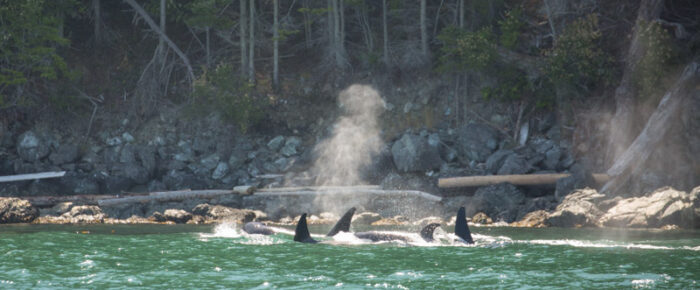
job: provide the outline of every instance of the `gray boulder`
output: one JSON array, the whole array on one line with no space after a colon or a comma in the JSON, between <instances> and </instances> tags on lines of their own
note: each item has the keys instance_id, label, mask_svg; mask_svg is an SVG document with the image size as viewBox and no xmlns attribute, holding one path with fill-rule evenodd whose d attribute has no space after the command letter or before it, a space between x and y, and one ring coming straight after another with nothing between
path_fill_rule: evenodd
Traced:
<instances>
[{"instance_id":1,"label":"gray boulder","mask_svg":"<svg viewBox=\"0 0 700 290\"><path fill-rule=\"evenodd\" d=\"M35 207L28 201L13 197L7 198L0 197L0 224L15 223L28 223L32 221L39 216L39 210Z\"/></svg>"},{"instance_id":2,"label":"gray boulder","mask_svg":"<svg viewBox=\"0 0 700 290\"><path fill-rule=\"evenodd\" d=\"M467 212L484 212L495 220L502 220L508 222L514 221L518 216L519 208L525 201L525 195L513 185L508 183L503 183L479 188L474 195L472 201L472 205L467 205L471 210Z\"/></svg>"},{"instance_id":3,"label":"gray boulder","mask_svg":"<svg viewBox=\"0 0 700 290\"><path fill-rule=\"evenodd\" d=\"M59 148L48 157L51 163L55 165L59 165L63 164L70 163L78 159L79 155L79 149L77 145L71 144L63 144L58 147Z\"/></svg>"},{"instance_id":4,"label":"gray boulder","mask_svg":"<svg viewBox=\"0 0 700 290\"><path fill-rule=\"evenodd\" d=\"M198 215L212 219L222 221L227 220L239 223L244 223L256 220L258 216L255 211L246 209L237 209L219 205L199 204L192 209L192 214Z\"/></svg>"},{"instance_id":5,"label":"gray boulder","mask_svg":"<svg viewBox=\"0 0 700 290\"><path fill-rule=\"evenodd\" d=\"M90 205L82 205L80 206L74 206L68 211L62 214L61 217L68 220L69 223L102 223L107 216L98 206Z\"/></svg>"},{"instance_id":6,"label":"gray boulder","mask_svg":"<svg viewBox=\"0 0 700 290\"><path fill-rule=\"evenodd\" d=\"M200 160L200 164L205 168L208 170L212 170L216 168L219 163L220 159L220 157L218 154L214 153Z\"/></svg>"},{"instance_id":7,"label":"gray boulder","mask_svg":"<svg viewBox=\"0 0 700 290\"><path fill-rule=\"evenodd\" d=\"M281 135L270 140L267 144L268 149L275 152L279 150L284 144L285 139L283 135L282 137Z\"/></svg>"},{"instance_id":8,"label":"gray boulder","mask_svg":"<svg viewBox=\"0 0 700 290\"><path fill-rule=\"evenodd\" d=\"M494 153L487 158L486 163L486 169L487 173L493 174L497 173L499 169L503 166L503 164L507 157L515 153L511 150L507 150L503 149L505 150L499 150Z\"/></svg>"},{"instance_id":9,"label":"gray boulder","mask_svg":"<svg viewBox=\"0 0 700 290\"><path fill-rule=\"evenodd\" d=\"M597 226L599 217L603 214L595 204L606 196L599 193L594 189L586 188L570 193L564 199L549 216L546 223L556 227L578 227Z\"/></svg>"},{"instance_id":10,"label":"gray boulder","mask_svg":"<svg viewBox=\"0 0 700 290\"><path fill-rule=\"evenodd\" d=\"M503 165L499 169L497 173L499 175L522 174L529 172L531 168L530 167L528 162L524 158L517 154L512 154L507 156L503 162Z\"/></svg>"},{"instance_id":11,"label":"gray boulder","mask_svg":"<svg viewBox=\"0 0 700 290\"><path fill-rule=\"evenodd\" d=\"M619 201L603 215L600 219L602 225L610 227L660 227L668 225L674 225L686 228L698 227L698 209L700 194L700 187L696 188L689 194L669 187L665 187L652 192L648 196L627 198Z\"/></svg>"},{"instance_id":12,"label":"gray boulder","mask_svg":"<svg viewBox=\"0 0 700 290\"><path fill-rule=\"evenodd\" d=\"M229 167L227 163L223 162L219 162L219 163L212 174L211 178L217 180L218 180L224 177L229 171Z\"/></svg>"},{"instance_id":13,"label":"gray boulder","mask_svg":"<svg viewBox=\"0 0 700 290\"><path fill-rule=\"evenodd\" d=\"M459 130L457 140L458 148L462 154L472 160L479 162L483 162L498 148L499 138L498 132L488 126L481 124L469 124Z\"/></svg>"},{"instance_id":14,"label":"gray boulder","mask_svg":"<svg viewBox=\"0 0 700 290\"><path fill-rule=\"evenodd\" d=\"M293 136L288 138L287 139L283 147L281 148L280 153L286 157L290 157L298 154L298 149L301 144L301 139L298 137Z\"/></svg>"},{"instance_id":15,"label":"gray boulder","mask_svg":"<svg viewBox=\"0 0 700 290\"><path fill-rule=\"evenodd\" d=\"M67 173L64 177L60 178L60 183L63 189L62 191L67 193L78 194L100 194L100 189L99 184L97 179L90 175L71 173Z\"/></svg>"},{"instance_id":16,"label":"gray boulder","mask_svg":"<svg viewBox=\"0 0 700 290\"><path fill-rule=\"evenodd\" d=\"M45 157L49 154L50 148L48 142L36 134L32 131L27 131L19 136L16 146L17 152L20 157L24 160L28 162L35 162Z\"/></svg>"},{"instance_id":17,"label":"gray boulder","mask_svg":"<svg viewBox=\"0 0 700 290\"><path fill-rule=\"evenodd\" d=\"M394 162L398 170L405 172L417 172L430 170L439 168L443 162L440 156L439 151L437 146L431 146L426 138L410 134L404 134L401 138L392 145L391 150Z\"/></svg>"},{"instance_id":18,"label":"gray boulder","mask_svg":"<svg viewBox=\"0 0 700 290\"><path fill-rule=\"evenodd\" d=\"M365 212L358 214L353 217L352 222L353 224L362 225L370 225L373 223L382 219L382 216L376 213L372 212Z\"/></svg>"},{"instance_id":19,"label":"gray boulder","mask_svg":"<svg viewBox=\"0 0 700 290\"><path fill-rule=\"evenodd\" d=\"M164 217L166 221L171 221L177 223L186 223L193 217L192 214L184 210L180 209L168 209L164 211L163 216Z\"/></svg>"}]
</instances>

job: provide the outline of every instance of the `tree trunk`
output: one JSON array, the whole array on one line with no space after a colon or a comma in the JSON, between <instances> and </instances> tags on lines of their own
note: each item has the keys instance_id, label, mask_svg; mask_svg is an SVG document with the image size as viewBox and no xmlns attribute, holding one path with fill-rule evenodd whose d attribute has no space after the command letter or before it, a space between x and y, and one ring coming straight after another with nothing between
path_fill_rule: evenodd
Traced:
<instances>
[{"instance_id":1,"label":"tree trunk","mask_svg":"<svg viewBox=\"0 0 700 290\"><path fill-rule=\"evenodd\" d=\"M246 38L247 28L247 13L246 0L240 0L240 5L239 30L240 44L241 74L244 78L249 74L247 69L248 65L247 56L247 45L246 41L247 37Z\"/></svg>"},{"instance_id":2,"label":"tree trunk","mask_svg":"<svg viewBox=\"0 0 700 290\"><path fill-rule=\"evenodd\" d=\"M279 85L279 67L278 69L279 61L279 56L278 52L279 38L278 9L278 0L273 0L273 15L274 13L273 29L273 84L276 89Z\"/></svg>"},{"instance_id":3,"label":"tree trunk","mask_svg":"<svg viewBox=\"0 0 700 290\"><path fill-rule=\"evenodd\" d=\"M302 4L304 9L303 16L304 22L305 42L305 46L307 49L311 48L311 38L312 34L311 27L311 22L309 9L308 0L304 0Z\"/></svg>"},{"instance_id":4,"label":"tree trunk","mask_svg":"<svg viewBox=\"0 0 700 290\"><path fill-rule=\"evenodd\" d=\"M382 0L382 15L383 37L383 60L386 67L390 66L389 51L388 28L387 23L387 12L388 14L387 5L387 0Z\"/></svg>"},{"instance_id":5,"label":"tree trunk","mask_svg":"<svg viewBox=\"0 0 700 290\"><path fill-rule=\"evenodd\" d=\"M207 68L210 68L211 66L210 46L210 27L207 26L205 29L206 41L206 64Z\"/></svg>"},{"instance_id":6,"label":"tree trunk","mask_svg":"<svg viewBox=\"0 0 700 290\"><path fill-rule=\"evenodd\" d=\"M637 65L643 57L645 53L640 39L643 27L643 25L659 17L663 8L663 0L643 0L640 4L632 39L628 51L622 79L619 85L615 91L614 97L616 105L616 109L615 114L611 121L610 136L605 160L616 160L620 155L629 145L638 132L634 127L635 111L637 95L637 91L633 82L633 78Z\"/></svg>"},{"instance_id":7,"label":"tree trunk","mask_svg":"<svg viewBox=\"0 0 700 290\"><path fill-rule=\"evenodd\" d=\"M95 42L99 44L99 42L100 44L102 39L101 26L102 21L101 16L101 5L100 0L92 0L93 11L94 15L94 32Z\"/></svg>"},{"instance_id":8,"label":"tree trunk","mask_svg":"<svg viewBox=\"0 0 700 290\"><path fill-rule=\"evenodd\" d=\"M459 16L459 27L463 29L464 27L464 0L459 0L458 6Z\"/></svg>"},{"instance_id":9,"label":"tree trunk","mask_svg":"<svg viewBox=\"0 0 700 290\"><path fill-rule=\"evenodd\" d=\"M159 48L161 61L164 61L165 55L165 42L164 37L166 34L166 0L161 0L160 3L160 28L162 32L159 39Z\"/></svg>"},{"instance_id":10,"label":"tree trunk","mask_svg":"<svg viewBox=\"0 0 700 290\"><path fill-rule=\"evenodd\" d=\"M248 62L248 75L249 81L254 82L255 80L254 56L255 40L254 30L255 16L255 0L250 0L249 3L249 44L249 48L248 53L249 51Z\"/></svg>"},{"instance_id":11,"label":"tree trunk","mask_svg":"<svg viewBox=\"0 0 700 290\"><path fill-rule=\"evenodd\" d=\"M427 33L426 14L427 7L426 6L426 0L421 0L420 3L420 20L421 42L421 52L424 59L425 60L427 60L428 56L428 37Z\"/></svg>"},{"instance_id":12,"label":"tree trunk","mask_svg":"<svg viewBox=\"0 0 700 290\"><path fill-rule=\"evenodd\" d=\"M601 190L601 192L614 194L618 193L627 184L631 177L640 174L645 167L644 163L655 150L658 144L665 139L666 133L673 124L673 120L678 117L681 108L688 98L698 97L700 89L697 85L700 81L700 63L694 62L687 66L679 79L676 83L663 97L654 113L650 117L641 133L636 138L634 141L621 155L607 172L613 179L607 183Z\"/></svg>"}]
</instances>

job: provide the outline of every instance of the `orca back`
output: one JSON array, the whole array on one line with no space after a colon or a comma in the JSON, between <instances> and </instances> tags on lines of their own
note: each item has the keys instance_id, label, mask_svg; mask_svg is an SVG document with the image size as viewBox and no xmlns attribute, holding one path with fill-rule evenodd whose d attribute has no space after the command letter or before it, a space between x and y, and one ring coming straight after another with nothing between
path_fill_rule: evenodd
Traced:
<instances>
[{"instance_id":1,"label":"orca back","mask_svg":"<svg viewBox=\"0 0 700 290\"><path fill-rule=\"evenodd\" d=\"M430 242L434 240L433 236L434 230L439 227L440 227L440 223L431 223L426 226L421 230L420 234L423 239L428 242Z\"/></svg>"},{"instance_id":2,"label":"orca back","mask_svg":"<svg viewBox=\"0 0 700 290\"><path fill-rule=\"evenodd\" d=\"M465 209L464 207L460 207L457 216L455 226L455 234L459 237L465 242L469 244L473 244L474 243L467 223Z\"/></svg>"},{"instance_id":3,"label":"orca back","mask_svg":"<svg viewBox=\"0 0 700 290\"><path fill-rule=\"evenodd\" d=\"M295 231L294 241L298 242L307 243L316 243L319 241L314 240L310 235L307 224L306 218L307 214L303 213L300 218L297 224Z\"/></svg>"},{"instance_id":4,"label":"orca back","mask_svg":"<svg viewBox=\"0 0 700 290\"><path fill-rule=\"evenodd\" d=\"M357 208L353 207L346 212L329 232L327 236L331 237L342 231L345 232L349 232L350 227L352 219L353 216Z\"/></svg>"}]
</instances>

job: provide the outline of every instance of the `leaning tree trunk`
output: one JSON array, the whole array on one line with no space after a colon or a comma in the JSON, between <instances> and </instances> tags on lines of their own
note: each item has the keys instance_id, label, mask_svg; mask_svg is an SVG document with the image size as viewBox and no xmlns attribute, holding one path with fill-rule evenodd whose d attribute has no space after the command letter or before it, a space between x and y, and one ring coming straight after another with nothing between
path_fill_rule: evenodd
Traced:
<instances>
[{"instance_id":1,"label":"leaning tree trunk","mask_svg":"<svg viewBox=\"0 0 700 290\"><path fill-rule=\"evenodd\" d=\"M188 77L190 78L190 82L194 80L194 75L192 67L188 58L179 48L165 33L153 20L145 10L134 0L123 0L128 4L140 15L149 26L151 30L158 34L169 47L178 55L185 65L187 69Z\"/></svg>"},{"instance_id":2,"label":"leaning tree trunk","mask_svg":"<svg viewBox=\"0 0 700 290\"><path fill-rule=\"evenodd\" d=\"M642 0L638 12L632 39L627 53L623 75L621 82L615 91L616 112L611 121L610 136L608 143L606 155L606 160L616 160L620 155L629 145L637 134L634 124L637 93L633 79L634 74L638 64L645 55L644 46L641 37L644 24L658 18L662 11L663 7L663 0Z\"/></svg>"},{"instance_id":3,"label":"leaning tree trunk","mask_svg":"<svg viewBox=\"0 0 700 290\"><path fill-rule=\"evenodd\" d=\"M639 175L645 169L644 163L666 137L668 131L678 116L687 100L691 98L696 98L700 93L700 87L696 84L700 83L700 63L694 62L687 66L679 79L669 91L663 97L654 113L651 116L642 131L627 149L621 155L607 172L612 178L601 190L601 192L616 194L627 184L631 177Z\"/></svg>"}]
</instances>

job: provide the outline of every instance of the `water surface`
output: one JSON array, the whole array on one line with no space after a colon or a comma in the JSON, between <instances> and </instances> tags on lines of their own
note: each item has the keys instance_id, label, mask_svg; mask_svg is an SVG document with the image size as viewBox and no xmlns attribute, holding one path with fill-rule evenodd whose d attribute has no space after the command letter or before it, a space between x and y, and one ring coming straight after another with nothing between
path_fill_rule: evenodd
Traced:
<instances>
[{"instance_id":1,"label":"water surface","mask_svg":"<svg viewBox=\"0 0 700 290\"><path fill-rule=\"evenodd\" d=\"M35 225L1 225L0 230L0 289L29 288L102 288L106 287L193 288L241 287L248 288L282 287L287 288L331 287L366 288L462 288L467 287L634 288L698 288L700 279L700 231L683 231L580 229L545 229L472 227L477 245L467 246L452 241L451 228L439 233L440 242L411 244L397 243L369 244L345 234L316 245L295 243L289 235L260 236L243 234L235 225L204 226L186 225L101 225L79 226ZM313 233L325 233L328 227L311 227ZM402 228L406 233L414 229Z\"/></svg>"}]
</instances>

